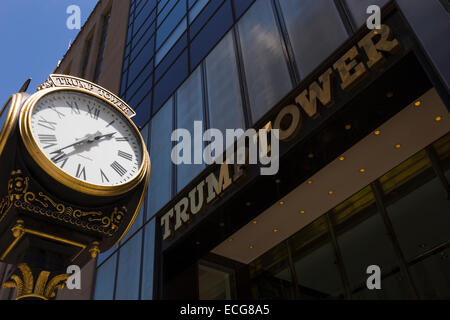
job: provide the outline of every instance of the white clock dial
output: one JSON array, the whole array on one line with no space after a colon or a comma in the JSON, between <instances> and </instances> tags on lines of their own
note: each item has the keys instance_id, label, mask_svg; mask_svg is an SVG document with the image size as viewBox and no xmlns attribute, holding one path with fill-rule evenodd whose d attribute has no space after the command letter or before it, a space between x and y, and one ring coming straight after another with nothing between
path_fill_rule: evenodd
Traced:
<instances>
[{"instance_id":1,"label":"white clock dial","mask_svg":"<svg viewBox=\"0 0 450 320\"><path fill-rule=\"evenodd\" d=\"M31 127L33 135L39 147L46 157L66 173L78 180L98 186L115 186L127 183L135 178L139 173L143 159L143 148L139 134L127 118L119 111L102 100L93 96L79 92L66 90L54 92L45 96L38 101L31 112Z\"/></svg>"}]
</instances>

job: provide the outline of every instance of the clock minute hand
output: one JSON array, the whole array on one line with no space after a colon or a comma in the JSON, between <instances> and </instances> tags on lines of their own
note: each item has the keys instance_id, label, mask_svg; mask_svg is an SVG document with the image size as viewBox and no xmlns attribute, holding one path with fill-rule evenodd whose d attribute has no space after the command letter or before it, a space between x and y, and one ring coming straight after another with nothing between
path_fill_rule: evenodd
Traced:
<instances>
[{"instance_id":1,"label":"clock minute hand","mask_svg":"<svg viewBox=\"0 0 450 320\"><path fill-rule=\"evenodd\" d=\"M83 139L78 141L74 143L59 149L52 152L50 153L53 154L57 154L61 152L61 151L74 146L85 143L85 142L89 142L89 138L85 138Z\"/></svg>"},{"instance_id":2,"label":"clock minute hand","mask_svg":"<svg viewBox=\"0 0 450 320\"><path fill-rule=\"evenodd\" d=\"M94 136L91 135L74 143L59 149L52 152L50 153L53 154L57 154L66 149L71 147L86 143L91 143L100 139L104 137L111 137L117 132L115 132L107 134Z\"/></svg>"}]
</instances>

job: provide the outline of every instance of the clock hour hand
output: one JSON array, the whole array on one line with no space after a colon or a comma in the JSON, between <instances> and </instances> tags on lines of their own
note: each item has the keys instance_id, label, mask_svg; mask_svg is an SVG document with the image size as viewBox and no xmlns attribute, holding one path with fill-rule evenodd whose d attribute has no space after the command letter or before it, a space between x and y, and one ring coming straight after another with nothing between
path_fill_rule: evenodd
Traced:
<instances>
[{"instance_id":1,"label":"clock hour hand","mask_svg":"<svg viewBox=\"0 0 450 320\"><path fill-rule=\"evenodd\" d=\"M50 153L53 154L57 154L66 149L72 147L82 144L87 143L91 143L105 137L112 137L116 132L111 133L102 135L98 131L97 135L89 135L86 137L74 143L59 149L52 152Z\"/></svg>"},{"instance_id":2,"label":"clock hour hand","mask_svg":"<svg viewBox=\"0 0 450 320\"><path fill-rule=\"evenodd\" d=\"M102 138L109 138L113 136L113 135L117 133L115 132L112 133L100 135L102 134L98 135L97 135L93 137L89 137L87 142L90 143L91 143L98 140Z\"/></svg>"}]
</instances>

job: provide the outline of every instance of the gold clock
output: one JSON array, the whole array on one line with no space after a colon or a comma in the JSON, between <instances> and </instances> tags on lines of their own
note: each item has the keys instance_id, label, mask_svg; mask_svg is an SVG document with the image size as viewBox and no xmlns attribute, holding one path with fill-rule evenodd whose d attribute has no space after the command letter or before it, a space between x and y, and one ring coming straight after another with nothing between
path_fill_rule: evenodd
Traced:
<instances>
[{"instance_id":1,"label":"gold clock","mask_svg":"<svg viewBox=\"0 0 450 320\"><path fill-rule=\"evenodd\" d=\"M56 181L73 190L92 196L115 196L127 193L141 183L150 169L150 161L144 141L138 129L126 114L123 101L112 103L118 99L104 89L79 78L78 82L62 83L62 85L43 89L34 94L24 103L19 120L20 134L26 149L35 163ZM68 79L77 79L72 77L64 76Z\"/></svg>"}]
</instances>

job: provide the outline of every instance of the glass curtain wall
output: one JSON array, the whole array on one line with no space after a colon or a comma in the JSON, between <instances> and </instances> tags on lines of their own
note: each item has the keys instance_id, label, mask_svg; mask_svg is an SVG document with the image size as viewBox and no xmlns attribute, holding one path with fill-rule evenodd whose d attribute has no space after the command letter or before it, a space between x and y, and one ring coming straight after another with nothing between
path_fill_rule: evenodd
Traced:
<instances>
[{"instance_id":1,"label":"glass curtain wall","mask_svg":"<svg viewBox=\"0 0 450 320\"><path fill-rule=\"evenodd\" d=\"M172 131L177 128L191 129L194 120L201 120L205 129L248 128L256 122L319 63L348 37L343 25L348 18L337 10L337 2L355 15L358 9L350 0L333 1L251 0L132 0L130 9L127 38L124 55L120 96L136 110L137 115L133 120L149 138L148 143L152 166L148 196L135 224L119 246L101 254L98 260L98 271L96 297L102 298L101 292L111 292L105 273L114 272L112 294L103 297L110 298L129 297L147 299L152 298L155 225L154 216L180 190L189 183L205 167L201 165L194 168L174 167L169 154L173 145L170 138ZM136 279L130 279L130 288L116 279L125 267L121 265L121 250L126 258L130 248L141 253L129 258L142 261L143 267L133 271L139 274L140 289L135 287ZM327 259L328 244L324 242L322 259ZM304 28L304 22L312 20L314 28ZM341 295L340 290L328 288L335 295ZM132 290L134 293L118 293L123 290ZM335 25L330 32L327 24ZM324 41L314 41L319 38ZM104 286L109 290L103 291Z\"/></svg>"},{"instance_id":2,"label":"glass curtain wall","mask_svg":"<svg viewBox=\"0 0 450 320\"><path fill-rule=\"evenodd\" d=\"M253 298L259 299L450 299L450 293L450 197L449 181L450 175L450 133L425 149L419 152L372 183L285 241L258 258L249 265ZM368 276L367 268L372 265L378 266L381 271L381 290L368 290L367 283Z\"/></svg>"}]
</instances>

